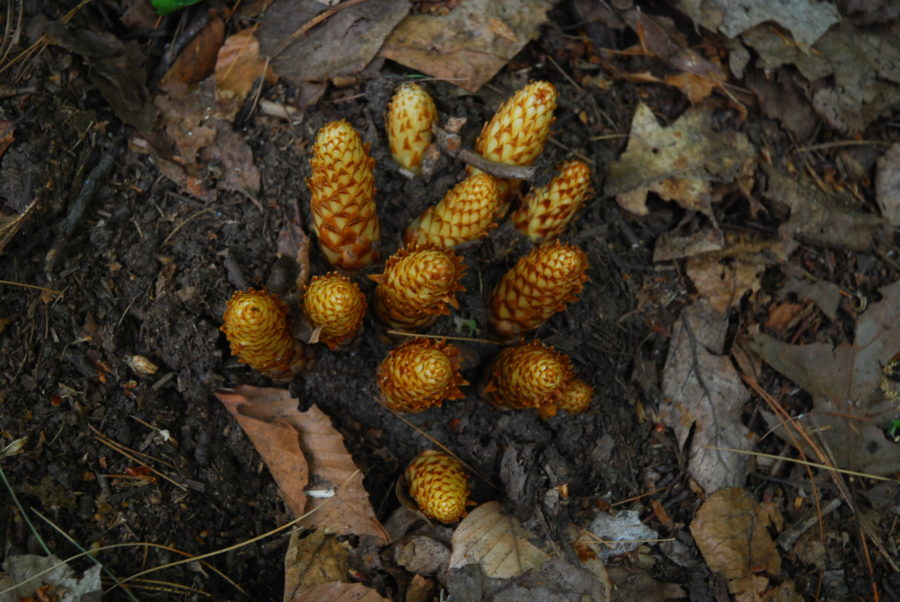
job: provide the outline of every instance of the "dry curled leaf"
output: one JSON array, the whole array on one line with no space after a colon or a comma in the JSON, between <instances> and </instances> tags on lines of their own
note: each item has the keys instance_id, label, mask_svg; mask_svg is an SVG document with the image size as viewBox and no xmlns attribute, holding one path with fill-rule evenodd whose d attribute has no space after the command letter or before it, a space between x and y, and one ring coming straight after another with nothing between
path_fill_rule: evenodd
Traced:
<instances>
[{"instance_id":1,"label":"dry curled leaf","mask_svg":"<svg viewBox=\"0 0 900 602\"><path fill-rule=\"evenodd\" d=\"M292 598L289 602L320 602L324 600L331 602L391 602L383 597L374 590L359 583L326 583L306 590Z\"/></svg>"},{"instance_id":2,"label":"dry curled leaf","mask_svg":"<svg viewBox=\"0 0 900 602\"><path fill-rule=\"evenodd\" d=\"M456 569L471 564L478 564L486 576L491 578L512 579L544 563L550 557L528 540L528 533L512 518L501 514L501 503L493 501L481 505L471 512L458 526L452 537L452 551L449 569Z\"/></svg>"},{"instance_id":3,"label":"dry curled leaf","mask_svg":"<svg viewBox=\"0 0 900 602\"><path fill-rule=\"evenodd\" d=\"M298 410L298 400L282 389L242 385L231 391L220 391L215 394L244 430L270 470L288 506L297 517L312 512L301 524L309 528L328 528L331 532L352 535L372 535L387 544L388 536L377 519L362 482L362 475L344 445L342 436L333 426L329 417L313 405L305 413Z\"/></svg>"}]
</instances>

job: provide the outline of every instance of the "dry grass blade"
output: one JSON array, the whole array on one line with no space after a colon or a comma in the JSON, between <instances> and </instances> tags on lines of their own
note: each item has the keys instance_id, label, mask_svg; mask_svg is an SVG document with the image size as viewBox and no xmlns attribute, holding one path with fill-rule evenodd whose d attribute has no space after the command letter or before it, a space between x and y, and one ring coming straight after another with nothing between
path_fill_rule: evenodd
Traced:
<instances>
[{"instance_id":1,"label":"dry grass blade","mask_svg":"<svg viewBox=\"0 0 900 602\"><path fill-rule=\"evenodd\" d=\"M20 214L13 216L0 218L0 254L19 230L24 222L36 206L36 200L33 200Z\"/></svg>"},{"instance_id":2,"label":"dry grass blade","mask_svg":"<svg viewBox=\"0 0 900 602\"><path fill-rule=\"evenodd\" d=\"M184 484L179 482L162 472L154 468L147 463L141 460L131 453L125 447L110 439L92 427L89 427L96 432L96 440L136 463L146 468L156 475L174 485L185 492L190 488Z\"/></svg>"},{"instance_id":3,"label":"dry grass blade","mask_svg":"<svg viewBox=\"0 0 900 602\"><path fill-rule=\"evenodd\" d=\"M11 50L19 43L22 30L22 22L24 14L24 0L18 0L14 9L13 5L13 0L7 0L6 5L6 21L3 36L2 43L0 43L0 72ZM15 20L15 25L12 24Z\"/></svg>"},{"instance_id":4,"label":"dry grass blade","mask_svg":"<svg viewBox=\"0 0 900 602\"><path fill-rule=\"evenodd\" d=\"M388 329L387 334L409 337L429 338L433 339L452 340L470 342L481 343L495 345L499 345L499 342L486 339L476 338L470 337L452 336L428 334L409 332L400 330Z\"/></svg>"},{"instance_id":5,"label":"dry grass blade","mask_svg":"<svg viewBox=\"0 0 900 602\"><path fill-rule=\"evenodd\" d=\"M829 471L834 471L843 474L883 481L900 482L900 480L888 477L840 468L827 464L819 463L767 453L707 445L708 449L762 457L821 469Z\"/></svg>"}]
</instances>

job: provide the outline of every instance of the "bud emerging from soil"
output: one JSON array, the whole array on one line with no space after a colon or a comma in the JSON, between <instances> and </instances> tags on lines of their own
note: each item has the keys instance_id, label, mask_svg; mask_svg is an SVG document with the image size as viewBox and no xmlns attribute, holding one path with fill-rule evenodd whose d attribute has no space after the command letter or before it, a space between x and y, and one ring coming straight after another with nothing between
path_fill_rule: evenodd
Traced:
<instances>
[{"instance_id":1,"label":"bud emerging from soil","mask_svg":"<svg viewBox=\"0 0 900 602\"><path fill-rule=\"evenodd\" d=\"M391 327L403 329L416 329L432 324L440 314L449 314L449 306L457 307L456 292L464 289L459 283L465 269L461 257L451 250L439 249L431 245L401 248L386 262L384 274L369 276L379 284L375 289L373 305L376 315L383 323Z\"/></svg>"},{"instance_id":2,"label":"bud emerging from soil","mask_svg":"<svg viewBox=\"0 0 900 602\"><path fill-rule=\"evenodd\" d=\"M327 123L318 133L311 161L312 175L307 181L311 194L311 207L314 229L318 237L321 251L330 265L346 271L357 271L377 258L376 247L380 237L380 229L375 207L374 162L368 155L368 145L364 145L358 134L346 120Z\"/></svg>"},{"instance_id":3,"label":"bud emerging from soil","mask_svg":"<svg viewBox=\"0 0 900 602\"><path fill-rule=\"evenodd\" d=\"M549 134L557 101L557 92L553 84L545 81L536 81L530 83L518 91L501 106L492 118L484 127L474 146L475 151L487 159L514 166L530 166L542 152ZM498 214L503 215L508 207L509 194L519 181L505 180L500 185L501 204Z\"/></svg>"},{"instance_id":4,"label":"bud emerging from soil","mask_svg":"<svg viewBox=\"0 0 900 602\"><path fill-rule=\"evenodd\" d=\"M303 300L304 313L314 327L321 327L320 341L328 345L329 349L333 349L354 336L362 325L367 306L365 297L358 285L348 277L334 271L326 275L313 277L306 290Z\"/></svg>"},{"instance_id":5,"label":"bud emerging from soil","mask_svg":"<svg viewBox=\"0 0 900 602\"><path fill-rule=\"evenodd\" d=\"M559 173L545 186L533 189L524 197L520 206L511 214L510 218L517 230L535 242L557 238L571 221L577 211L581 209L590 190L591 178L590 169L586 163L578 160L570 160L559 166Z\"/></svg>"},{"instance_id":6,"label":"bud emerging from soil","mask_svg":"<svg viewBox=\"0 0 900 602\"><path fill-rule=\"evenodd\" d=\"M493 291L488 304L490 329L500 338L511 339L538 328L554 314L564 309L568 302L575 301L587 279L587 259L585 253L577 247L555 241L534 248L519 260L503 277Z\"/></svg>"},{"instance_id":7,"label":"bud emerging from soil","mask_svg":"<svg viewBox=\"0 0 900 602\"><path fill-rule=\"evenodd\" d=\"M488 376L483 391L485 397L496 409L536 409L543 419L556 414L560 391L574 377L569 358L563 354L537 340L526 343L503 349L488 369Z\"/></svg>"},{"instance_id":8,"label":"bud emerging from soil","mask_svg":"<svg viewBox=\"0 0 900 602\"><path fill-rule=\"evenodd\" d=\"M386 406L395 411L417 413L434 406L440 406L444 400L460 399L464 397L458 386L469 384L460 376L461 354L456 347L442 340L418 338L403 344L392 350L379 367L377 377L382 399Z\"/></svg>"},{"instance_id":9,"label":"bud emerging from soil","mask_svg":"<svg viewBox=\"0 0 900 602\"><path fill-rule=\"evenodd\" d=\"M241 362L272 378L281 379L286 378L297 372L303 363L303 347L291 335L288 328L287 307L281 300L264 290L250 289L245 291L236 291L228 302L220 330L225 333L230 344L232 353Z\"/></svg>"},{"instance_id":10,"label":"bud emerging from soil","mask_svg":"<svg viewBox=\"0 0 900 602\"><path fill-rule=\"evenodd\" d=\"M450 190L438 204L427 209L406 228L403 239L405 244L431 243L441 248L448 248L485 237L489 231L498 225L493 220L499 201L497 181L493 176L483 173L478 173L468 177Z\"/></svg>"},{"instance_id":11,"label":"bud emerging from soil","mask_svg":"<svg viewBox=\"0 0 900 602\"><path fill-rule=\"evenodd\" d=\"M573 378L559 388L557 406L558 410L564 411L571 414L583 412L588 409L592 401L594 390L589 384L577 378Z\"/></svg>"},{"instance_id":12,"label":"bud emerging from soil","mask_svg":"<svg viewBox=\"0 0 900 602\"><path fill-rule=\"evenodd\" d=\"M419 173L424 152L431 142L432 137L431 128L437 117L437 112L432 98L424 88L415 83L404 83L399 86L389 104L387 119L387 130L390 148L394 160L402 167L414 173Z\"/></svg>"},{"instance_id":13,"label":"bud emerging from soil","mask_svg":"<svg viewBox=\"0 0 900 602\"><path fill-rule=\"evenodd\" d=\"M467 514L465 509L470 492L469 480L460 461L445 453L432 450L428 450L416 457L406 468L405 474L411 496L425 516L447 523L457 522Z\"/></svg>"}]
</instances>

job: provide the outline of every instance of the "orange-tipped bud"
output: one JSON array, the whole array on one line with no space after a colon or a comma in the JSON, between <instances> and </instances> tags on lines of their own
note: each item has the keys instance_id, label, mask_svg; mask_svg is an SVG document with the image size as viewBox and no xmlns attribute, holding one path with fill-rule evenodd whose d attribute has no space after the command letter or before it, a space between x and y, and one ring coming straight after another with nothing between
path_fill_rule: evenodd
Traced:
<instances>
[{"instance_id":1,"label":"orange-tipped bud","mask_svg":"<svg viewBox=\"0 0 900 602\"><path fill-rule=\"evenodd\" d=\"M558 391L557 409L572 414L582 412L588 409L592 401L594 390L592 386L585 382L577 378L573 378L563 385Z\"/></svg>"},{"instance_id":2,"label":"orange-tipped bud","mask_svg":"<svg viewBox=\"0 0 900 602\"><path fill-rule=\"evenodd\" d=\"M530 83L518 91L501 106L492 118L484 127L475 144L475 150L485 158L510 165L523 166L531 165L542 151L548 137L557 101L557 92L553 84L545 81L536 81Z\"/></svg>"},{"instance_id":3,"label":"orange-tipped bud","mask_svg":"<svg viewBox=\"0 0 900 602\"><path fill-rule=\"evenodd\" d=\"M420 173L423 155L432 138L431 128L437 117L437 112L432 98L424 88L415 83L404 83L398 87L389 104L387 119L387 131L391 153L395 161L402 167L414 173Z\"/></svg>"},{"instance_id":4,"label":"orange-tipped bud","mask_svg":"<svg viewBox=\"0 0 900 602\"><path fill-rule=\"evenodd\" d=\"M542 152L552 126L557 100L557 92L553 84L545 81L534 81L520 89L500 107L489 122L484 126L480 135L475 144L475 151L490 160L516 166L530 166ZM510 196L518 185L518 180L500 180L498 184L501 198L497 213L498 217L504 215L508 209Z\"/></svg>"},{"instance_id":5,"label":"orange-tipped bud","mask_svg":"<svg viewBox=\"0 0 900 602\"><path fill-rule=\"evenodd\" d=\"M395 411L416 413L433 406L440 406L444 400L459 399L465 397L458 387L469 383L460 376L461 354L456 347L442 340L418 338L403 344L392 350L379 367L377 377L382 399L386 406Z\"/></svg>"},{"instance_id":6,"label":"orange-tipped bud","mask_svg":"<svg viewBox=\"0 0 900 602\"><path fill-rule=\"evenodd\" d=\"M496 409L536 409L543 418L555 415L560 390L573 376L570 360L563 354L537 340L503 349L488 370L488 379L483 390L486 398Z\"/></svg>"},{"instance_id":7,"label":"orange-tipped bud","mask_svg":"<svg viewBox=\"0 0 900 602\"><path fill-rule=\"evenodd\" d=\"M334 271L326 275L313 277L306 290L303 300L304 313L314 327L321 328L320 341L326 344L332 350L355 335L362 325L367 306L367 301L359 286L348 277Z\"/></svg>"},{"instance_id":8,"label":"orange-tipped bud","mask_svg":"<svg viewBox=\"0 0 900 602\"><path fill-rule=\"evenodd\" d=\"M449 314L449 307L457 307L456 292L465 289L459 284L465 267L460 256L451 250L435 248L432 244L418 247L407 247L399 250L386 262L384 274L369 276L379 284L375 289L373 305L377 317L385 324L391 327L410 330L424 327L433 323L440 314Z\"/></svg>"},{"instance_id":9,"label":"orange-tipped bud","mask_svg":"<svg viewBox=\"0 0 900 602\"><path fill-rule=\"evenodd\" d=\"M432 450L428 450L416 457L406 468L405 474L410 494L424 515L446 523L454 523L466 515L466 507L470 491L469 479L461 462L448 454Z\"/></svg>"},{"instance_id":10,"label":"orange-tipped bud","mask_svg":"<svg viewBox=\"0 0 900 602\"><path fill-rule=\"evenodd\" d=\"M496 179L486 173L478 173L468 177L451 189L437 205L429 208L409 225L405 231L403 239L405 244L430 243L442 248L454 247L465 242L477 240L486 236L490 230L498 226L493 220L500 199Z\"/></svg>"},{"instance_id":11,"label":"orange-tipped bud","mask_svg":"<svg viewBox=\"0 0 900 602\"><path fill-rule=\"evenodd\" d=\"M232 353L241 362L272 378L285 378L298 371L303 362L302 346L289 333L287 314L287 306L278 298L264 290L251 289L244 291L236 291L228 302L220 330L224 332L230 344Z\"/></svg>"},{"instance_id":12,"label":"orange-tipped bud","mask_svg":"<svg viewBox=\"0 0 900 602\"><path fill-rule=\"evenodd\" d=\"M577 211L581 209L590 191L591 173L587 164L578 160L570 160L559 166L559 173L545 186L533 189L524 198L521 204L510 216L512 223L520 232L536 242L557 238L571 221Z\"/></svg>"},{"instance_id":13,"label":"orange-tipped bud","mask_svg":"<svg viewBox=\"0 0 900 602\"><path fill-rule=\"evenodd\" d=\"M312 175L307 181L311 194L311 208L314 229L318 237L321 251L330 265L346 271L355 271L377 259L376 247L380 237L380 229L375 207L374 160L368 156L368 145L364 145L358 134L346 120L327 123L318 133L311 161Z\"/></svg>"},{"instance_id":14,"label":"orange-tipped bud","mask_svg":"<svg viewBox=\"0 0 900 602\"><path fill-rule=\"evenodd\" d=\"M554 314L564 309L567 303L575 300L588 279L587 272L588 263L585 253L577 247L555 241L534 248L519 260L503 277L493 291L489 301L489 326L496 335L503 339L511 339L538 328Z\"/></svg>"}]
</instances>

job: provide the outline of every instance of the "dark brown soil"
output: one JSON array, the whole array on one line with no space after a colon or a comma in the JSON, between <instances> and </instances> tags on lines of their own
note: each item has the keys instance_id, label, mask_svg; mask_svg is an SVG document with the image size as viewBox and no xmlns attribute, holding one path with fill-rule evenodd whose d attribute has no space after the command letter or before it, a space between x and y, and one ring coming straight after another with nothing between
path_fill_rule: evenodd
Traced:
<instances>
[{"instance_id":1,"label":"dark brown soil","mask_svg":"<svg viewBox=\"0 0 900 602\"><path fill-rule=\"evenodd\" d=\"M211 204L193 199L160 174L150 159L127 148L128 133L88 78L79 58L51 45L30 62L22 79L3 82L14 89L32 89L0 100L0 117L15 121L15 142L3 158L3 203L19 211L34 197L39 207L0 256L0 279L62 290L61 296L13 286L0 287L0 434L3 442L27 436L26 453L3 460L2 468L25 509L35 509L82 546L153 541L195 555L230 546L270 530L291 518L253 447L212 394L216 389L244 383L270 386L272 382L233 360L219 328L226 301L239 284L225 262L231 259L250 286L267 286L295 301L290 272L276 255L276 234L299 206L304 226L308 224L308 154L316 130L330 120L347 118L372 145L386 256L397 248L401 229L459 179L465 166L446 157L431 182L404 179L392 165L381 120L391 88L408 72L388 62L378 78L358 87L332 90L295 125L255 113L241 127L264 179L258 199L224 192ZM570 499L622 500L647 492L647 484L669 488L655 499L665 506L677 527L654 524L664 538L688 524L699 502L687 486L682 457L669 434L655 430L652 410L669 329L691 293L685 279L669 264L652 264L653 241L682 216L666 206L637 221L597 194L565 237L588 253L591 278L580 300L540 329L536 336L570 355L579 375L596 388L595 404L587 413L541 421L532 412L495 412L468 388L466 398L406 419L415 429L375 402L375 369L392 345L380 340L370 316L363 336L350 348L332 353L318 345L315 369L288 386L303 404L314 402L334 420L365 477L374 507L383 521L398 505L392 489L407 462L434 439L444 443L486 478L475 482L475 500L499 499L524 522L552 535L579 510L578 503L554 505L543 498L548 489L566 482ZM540 40L532 43L481 93L473 96L441 82L428 82L441 114L467 117L463 138L468 145L505 95L532 78L554 81L562 98L543 163L549 166L576 153L592 163L597 192L605 164L620 152L625 138L591 139L627 132L638 94L631 84L619 84L605 92L574 86L547 57L565 58L572 19L561 5ZM530 245L506 222L482 244L462 250L468 269L458 311L439 320L430 333L473 337L484 336L487 295L499 278ZM286 535L236 549L210 561L258 600L280 600ZM149 575L198 588L218 600L244 598L220 576L192 564ZM118 578L181 558L161 548L133 547L100 556ZM0 508L4 553L41 553L40 546L9 497ZM120 477L138 465L99 441L101 436L165 462L179 484ZM659 580L678 582L697 600L713 599L705 569L683 570L661 555L653 571ZM90 173L106 159L112 161L72 234L66 234L66 217ZM640 90L661 117L678 115L686 106L676 90L645 86ZM494 344L462 344L469 361L464 376L474 384L498 349ZM66 558L79 550L32 514L31 519L54 554ZM126 362L131 355L143 355L160 367L154 375L137 374ZM89 5L77 18L102 29L109 14ZM291 99L291 86L281 83L264 89L264 99ZM146 591L140 599L194 599L196 595ZM723 102L717 110L725 127L735 126L734 115ZM312 274L329 271L312 245ZM798 590L810 592L816 583L797 574ZM146 42L148 58L158 61L159 45ZM855 573L865 586L865 571L857 557ZM356 279L368 294L374 285L361 275Z\"/></svg>"}]
</instances>

